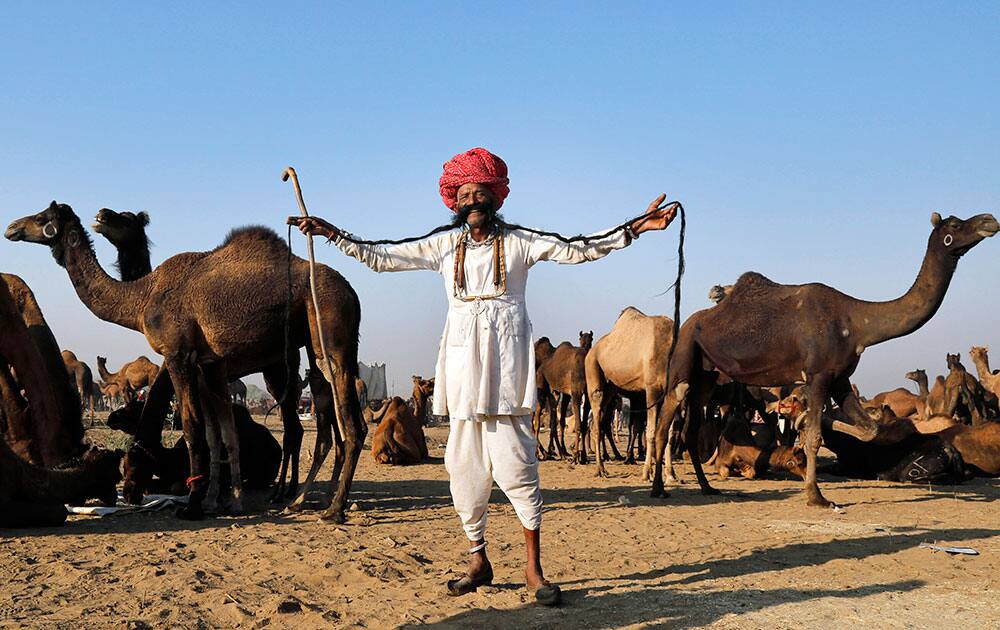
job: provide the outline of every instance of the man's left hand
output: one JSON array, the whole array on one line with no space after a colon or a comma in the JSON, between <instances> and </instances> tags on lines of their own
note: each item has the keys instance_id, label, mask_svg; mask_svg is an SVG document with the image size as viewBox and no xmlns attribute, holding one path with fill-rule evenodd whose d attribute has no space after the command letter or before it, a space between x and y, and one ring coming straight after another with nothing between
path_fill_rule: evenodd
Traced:
<instances>
[{"instance_id":1,"label":"man's left hand","mask_svg":"<svg viewBox=\"0 0 1000 630\"><path fill-rule=\"evenodd\" d=\"M633 232L637 235L650 230L663 230L672 222L676 215L678 206L676 202L665 203L666 198L666 194L660 194L648 207L646 211L646 216L633 222L631 226Z\"/></svg>"}]
</instances>

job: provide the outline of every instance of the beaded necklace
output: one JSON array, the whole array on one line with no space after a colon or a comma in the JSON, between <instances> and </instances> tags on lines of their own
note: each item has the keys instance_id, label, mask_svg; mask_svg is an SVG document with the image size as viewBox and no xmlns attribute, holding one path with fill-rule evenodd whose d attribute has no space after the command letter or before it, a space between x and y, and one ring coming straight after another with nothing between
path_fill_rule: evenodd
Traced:
<instances>
[{"instance_id":1,"label":"beaded necklace","mask_svg":"<svg viewBox=\"0 0 1000 630\"><path fill-rule=\"evenodd\" d=\"M506 270L504 250L504 235L502 229L498 228L487 240L480 243L468 242L472 239L467 229L462 232L455 254L453 293L454 297L460 300L468 302L499 298L506 293ZM493 278L494 292L486 295L471 296L466 294L464 261L466 249L488 246L492 239L493 259Z\"/></svg>"}]
</instances>

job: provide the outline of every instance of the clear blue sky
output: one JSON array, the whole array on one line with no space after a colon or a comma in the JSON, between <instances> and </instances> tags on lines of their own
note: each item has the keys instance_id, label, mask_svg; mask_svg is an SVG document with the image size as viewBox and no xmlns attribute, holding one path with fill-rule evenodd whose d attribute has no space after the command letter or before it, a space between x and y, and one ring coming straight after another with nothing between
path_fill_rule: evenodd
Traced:
<instances>
[{"instance_id":1,"label":"clear blue sky","mask_svg":"<svg viewBox=\"0 0 1000 630\"><path fill-rule=\"evenodd\" d=\"M508 219L568 233L597 231L639 212L661 191L684 202L689 212L684 314L707 306L706 289L753 269L781 282L821 281L866 299L889 299L908 289L924 252L932 210L959 216L1000 211L1000 7L995 3L494 3L321 3L158 5L139 3L7 3L0 12L0 223L40 210L53 198L71 204L86 221L101 207L150 212L154 265L178 252L214 248L232 226L260 222L284 232L283 217L296 211L291 190L278 178L285 165L297 166L311 211L368 238L419 234L449 217L435 187L442 162L472 145L489 147L509 162L512 192L504 208ZM661 294L673 274L677 232L673 228L599 262L577 267L535 267L527 296L536 335L573 340L581 328L605 334L624 305L667 314L673 302ZM363 306L361 357L388 362L399 391L408 390L410 373L431 374L446 306L441 278L427 272L378 276L325 245L319 259L341 271L359 291ZM939 315L919 332L866 351L855 379L866 393L906 384L901 374L918 366L942 374L945 353L997 341L999 241L994 238L965 256ZM31 284L61 345L93 364L95 354L107 354L112 367L149 350L142 336L99 321L82 306L63 272L42 247L2 241L0 270L20 274ZM107 268L113 263L112 249L98 237L98 253Z\"/></svg>"}]
</instances>

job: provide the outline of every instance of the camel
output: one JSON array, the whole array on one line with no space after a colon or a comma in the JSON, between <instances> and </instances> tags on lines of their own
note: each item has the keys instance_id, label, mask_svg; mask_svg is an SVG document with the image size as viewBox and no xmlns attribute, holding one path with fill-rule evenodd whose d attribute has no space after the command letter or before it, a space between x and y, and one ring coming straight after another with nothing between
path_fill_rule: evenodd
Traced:
<instances>
[{"instance_id":1,"label":"camel","mask_svg":"<svg viewBox=\"0 0 1000 630\"><path fill-rule=\"evenodd\" d=\"M420 419L400 397L394 396L385 402L380 410L376 413L379 423L372 436L372 455L376 463L394 465L418 464L429 456L422 424ZM414 377L416 381L420 377Z\"/></svg>"},{"instance_id":2,"label":"camel","mask_svg":"<svg viewBox=\"0 0 1000 630\"><path fill-rule=\"evenodd\" d=\"M161 368L145 356L141 356L134 360L123 365L117 372L113 373L108 371L105 357L97 356L98 370L101 378L106 384L115 384L124 397L126 403L131 402L139 390L151 386Z\"/></svg>"},{"instance_id":3,"label":"camel","mask_svg":"<svg viewBox=\"0 0 1000 630\"><path fill-rule=\"evenodd\" d=\"M241 379L237 379L228 383L227 388L232 402L236 404L240 404L246 407L247 388Z\"/></svg>"},{"instance_id":4,"label":"camel","mask_svg":"<svg viewBox=\"0 0 1000 630\"><path fill-rule=\"evenodd\" d=\"M29 462L49 467L61 465L79 456L86 450L80 400L63 364L58 345L44 318L31 290L21 278L10 274L0 274L0 327L3 331L0 341L0 415L4 425L3 430L4 437L17 454ZM35 392L29 397L26 392Z\"/></svg>"},{"instance_id":5,"label":"camel","mask_svg":"<svg viewBox=\"0 0 1000 630\"><path fill-rule=\"evenodd\" d=\"M646 457L643 469L643 479L652 480L653 444L661 401L665 395L667 380L667 357L673 337L673 320L663 316L648 316L631 306L623 310L609 333L600 338L586 355L585 364L586 390L592 401L595 419L591 431L596 442L599 427L611 415L612 387L624 392L644 394L646 413ZM607 474L598 451L596 476L603 477ZM676 480L668 451L667 473L670 481Z\"/></svg>"},{"instance_id":6,"label":"camel","mask_svg":"<svg viewBox=\"0 0 1000 630\"><path fill-rule=\"evenodd\" d=\"M142 434L125 456L123 494L127 502L134 504L141 503L142 498L147 492L177 494L185 492L185 481L190 475L188 446L183 438L177 441L172 448L164 447L161 441L154 438L155 428L142 426L143 405L137 401L115 412L114 427L124 430L135 429L137 438ZM282 459L281 447L266 427L254 421L245 407L238 404L232 404L232 411L236 426L241 462L242 482L250 489L261 489L269 487L275 481ZM223 478L219 483L225 488L231 481L223 468ZM109 428L113 423L109 417Z\"/></svg>"},{"instance_id":7,"label":"camel","mask_svg":"<svg viewBox=\"0 0 1000 630\"><path fill-rule=\"evenodd\" d=\"M555 349L547 335L536 340L534 344L535 373L536 377L536 404L533 413L532 423L537 443L537 452L540 460L546 459L557 451L560 456L568 456L561 433L557 434L550 433L548 450L542 448L540 440L540 434L542 419L549 397L549 390L544 378L539 371L542 364L551 357Z\"/></svg>"},{"instance_id":8,"label":"camel","mask_svg":"<svg viewBox=\"0 0 1000 630\"><path fill-rule=\"evenodd\" d=\"M979 380L983 387L995 396L1000 397L1000 373L995 373L990 370L988 354L988 348L973 346L970 350L970 356L977 370Z\"/></svg>"},{"instance_id":9,"label":"camel","mask_svg":"<svg viewBox=\"0 0 1000 630\"><path fill-rule=\"evenodd\" d=\"M935 434L958 451L967 467L972 474L991 477L1000 476L1000 422L986 422L977 426L970 426L957 424Z\"/></svg>"},{"instance_id":10,"label":"camel","mask_svg":"<svg viewBox=\"0 0 1000 630\"><path fill-rule=\"evenodd\" d=\"M732 474L749 479L755 479L765 474L768 470L785 471L805 479L806 456L802 448L777 445L772 448L764 448L754 445L735 445L725 437L721 437L715 454L705 465L714 465L720 478L725 479Z\"/></svg>"},{"instance_id":11,"label":"camel","mask_svg":"<svg viewBox=\"0 0 1000 630\"><path fill-rule=\"evenodd\" d=\"M297 349L288 348L288 359L262 369L268 392L278 401L283 428L283 457L278 481L271 500L296 497L299 485L299 462L303 429L297 410L298 403L302 390L309 384L310 370L306 370L305 379L299 380L298 373L300 358ZM135 215L103 209L97 216L99 231L115 246L118 253L118 267L123 280L137 280L150 273L149 241L145 233L148 217L145 213ZM151 393L156 392L160 400L150 401L149 419L144 416L147 426L160 427L166 414L170 399L174 396L174 389L167 373L162 370L150 388ZM111 383L104 390L110 397L121 396L121 387ZM294 375L291 380L292 388L285 391L289 373ZM316 418L314 403L312 411ZM318 424L323 419L317 418Z\"/></svg>"},{"instance_id":12,"label":"camel","mask_svg":"<svg viewBox=\"0 0 1000 630\"><path fill-rule=\"evenodd\" d=\"M86 363L79 361L74 353L65 349L61 354L64 363L66 367L67 372L75 383L83 405L89 407L89 414L92 424L94 419L93 375L91 369Z\"/></svg>"},{"instance_id":13,"label":"camel","mask_svg":"<svg viewBox=\"0 0 1000 630\"><path fill-rule=\"evenodd\" d=\"M982 214L966 220L931 214L932 232L918 277L905 295L890 302L864 302L822 284L780 285L753 271L740 276L730 295L714 307L693 314L682 327L669 370L669 385L656 441L656 465L652 494L659 497L664 493L662 464L671 422L682 405L687 412L688 431L696 433L701 422L699 406L689 401L703 399L702 389L712 387L705 377L705 363L714 366L737 382L766 387L805 383L809 403L805 416L804 447L808 458L805 491L808 505L829 506L816 483L816 459L822 441L820 417L826 402L832 398L854 424L837 421L831 427L869 442L876 437L877 428L865 412L849 381L866 347L909 334L927 322L940 307L960 258L983 240L1000 232L1000 225L992 215ZM695 472L703 494L718 493L708 483L689 442Z\"/></svg>"},{"instance_id":14,"label":"camel","mask_svg":"<svg viewBox=\"0 0 1000 630\"><path fill-rule=\"evenodd\" d=\"M84 504L88 498L98 498L105 506L114 506L117 502L117 485L122 478L119 469L122 453L93 448L69 466L58 469L49 469L26 462L15 453L4 441L0 440L0 527L30 527L59 525L65 521L67 513L64 504Z\"/></svg>"},{"instance_id":15,"label":"camel","mask_svg":"<svg viewBox=\"0 0 1000 630\"><path fill-rule=\"evenodd\" d=\"M982 424L990 415L996 415L996 397L990 392L986 391L974 375L969 374L960 360L960 354L947 354L946 358L949 369L949 373L945 380L945 390L943 414L959 417L964 421L976 425Z\"/></svg>"},{"instance_id":16,"label":"camel","mask_svg":"<svg viewBox=\"0 0 1000 630\"><path fill-rule=\"evenodd\" d=\"M926 399L904 388L896 388L896 389L878 394L871 399L865 406L880 407L884 404L889 406L897 417L926 417ZM907 373L907 378L914 373Z\"/></svg>"},{"instance_id":17,"label":"camel","mask_svg":"<svg viewBox=\"0 0 1000 630\"><path fill-rule=\"evenodd\" d=\"M102 235L116 248L118 256L116 264L122 281L133 281L148 275L152 270L149 248L150 242L145 232L145 228L149 223L149 217L147 213L118 212L105 208L97 213L93 227L94 231Z\"/></svg>"},{"instance_id":18,"label":"camel","mask_svg":"<svg viewBox=\"0 0 1000 630\"><path fill-rule=\"evenodd\" d=\"M413 406L413 412L419 423L422 426L426 425L428 416L427 402L429 397L433 395L435 382L434 378L428 379L424 379L419 375L412 376L413 386L412 394Z\"/></svg>"},{"instance_id":19,"label":"camel","mask_svg":"<svg viewBox=\"0 0 1000 630\"><path fill-rule=\"evenodd\" d=\"M590 405L587 395L587 386L584 365L586 355L592 344L593 332L580 331L579 336L580 346L574 346L568 342L561 343L539 367L539 373L548 391L546 396L550 417L550 448L553 433L558 430L556 410L556 392L570 396L575 425L576 435L573 448L574 460L580 463L586 463L586 447L584 436L587 415ZM566 405L562 405L558 423L565 423Z\"/></svg>"},{"instance_id":20,"label":"camel","mask_svg":"<svg viewBox=\"0 0 1000 630\"><path fill-rule=\"evenodd\" d=\"M301 506L317 472L334 443L330 428L338 420L334 469L336 493L323 516L343 523L350 487L365 436L353 380L356 375L360 304L352 287L335 271L323 265L316 266L318 304L313 308L307 261L289 256L287 245L272 231L258 226L234 230L219 247L208 252L184 253L169 258L149 274L133 282L115 282L99 265L89 236L70 206L53 202L45 210L13 222L4 233L9 240L31 242L49 246L57 262L66 269L81 301L99 318L143 333L153 350L164 357L164 366L175 389L189 450L192 476L188 505L179 512L183 518L202 518L205 508L214 508L218 495L221 445L228 449L232 488L228 501L232 512L242 511L239 447L226 390L228 380L283 363L290 348L306 347L313 376L310 386L324 424L318 433L314 460L307 481L295 504ZM325 315L323 334L330 356L319 351L317 309Z\"/></svg>"}]
</instances>

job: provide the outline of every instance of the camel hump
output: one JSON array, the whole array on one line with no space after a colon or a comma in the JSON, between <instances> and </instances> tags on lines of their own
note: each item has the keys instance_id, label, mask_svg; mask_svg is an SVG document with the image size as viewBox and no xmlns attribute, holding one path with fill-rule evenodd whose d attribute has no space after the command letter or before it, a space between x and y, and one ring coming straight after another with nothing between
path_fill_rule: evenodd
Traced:
<instances>
[{"instance_id":1,"label":"camel hump","mask_svg":"<svg viewBox=\"0 0 1000 630\"><path fill-rule=\"evenodd\" d=\"M221 249L233 244L249 246L255 242L260 243L262 242L273 246L286 247L286 245L282 238L271 228L261 225L249 225L236 228L230 231L221 245L217 249Z\"/></svg>"},{"instance_id":2,"label":"camel hump","mask_svg":"<svg viewBox=\"0 0 1000 630\"><path fill-rule=\"evenodd\" d=\"M733 288L734 295L737 291L757 288L768 288L780 286L762 274L755 272L744 272L738 279Z\"/></svg>"},{"instance_id":3,"label":"camel hump","mask_svg":"<svg viewBox=\"0 0 1000 630\"><path fill-rule=\"evenodd\" d=\"M633 306L628 306L623 309L619 315L618 319L620 320L626 316L631 317L647 317L644 313L637 308Z\"/></svg>"}]
</instances>

